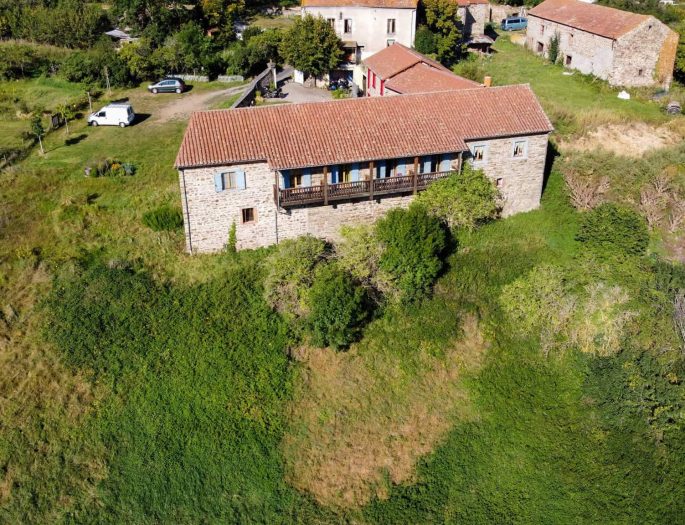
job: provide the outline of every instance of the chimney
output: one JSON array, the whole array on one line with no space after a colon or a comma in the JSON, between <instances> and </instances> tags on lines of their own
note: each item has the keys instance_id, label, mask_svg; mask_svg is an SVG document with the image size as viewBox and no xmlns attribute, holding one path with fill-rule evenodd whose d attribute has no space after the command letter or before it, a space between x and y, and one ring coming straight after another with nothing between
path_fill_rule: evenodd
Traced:
<instances>
[{"instance_id":1,"label":"chimney","mask_svg":"<svg viewBox=\"0 0 685 525\"><path fill-rule=\"evenodd\" d=\"M487 74L484 78L483 85L485 87L491 87L492 83L492 77L488 75Z\"/></svg>"}]
</instances>

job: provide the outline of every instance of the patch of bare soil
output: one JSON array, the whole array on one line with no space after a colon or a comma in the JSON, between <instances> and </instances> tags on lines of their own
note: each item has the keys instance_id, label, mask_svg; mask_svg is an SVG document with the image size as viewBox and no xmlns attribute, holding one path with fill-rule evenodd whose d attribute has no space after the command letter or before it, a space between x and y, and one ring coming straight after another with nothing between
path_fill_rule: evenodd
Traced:
<instances>
[{"instance_id":1,"label":"patch of bare soil","mask_svg":"<svg viewBox=\"0 0 685 525\"><path fill-rule=\"evenodd\" d=\"M469 320L464 325L465 336L441 358L422 353L420 366L413 373L404 370L399 356L360 355L354 348L346 353L337 353L329 349L300 349L299 357L303 365L301 381L291 408L291 425L283 443L286 460L288 481L298 489L308 491L321 503L347 508L362 505L374 496L383 497L387 491L386 479L396 484L411 481L417 460L434 449L456 421L468 421L476 418L463 382L464 373L478 368L486 344L474 318Z\"/></svg>"},{"instance_id":2,"label":"patch of bare soil","mask_svg":"<svg viewBox=\"0 0 685 525\"><path fill-rule=\"evenodd\" d=\"M246 86L239 86L219 91L213 91L202 93L193 93L192 91L174 99L173 101L159 109L154 118L155 122L162 123L174 120L187 119L194 112L210 109L213 103L220 98L226 98L241 92L246 89ZM156 95L160 97L165 95Z\"/></svg>"},{"instance_id":3,"label":"patch of bare soil","mask_svg":"<svg viewBox=\"0 0 685 525\"><path fill-rule=\"evenodd\" d=\"M683 140L682 135L668 125L656 127L640 122L626 124L609 124L601 126L581 137L570 141L561 143L560 148L581 151L590 151L598 149L603 149L618 155L632 157L639 157L650 151L674 145Z\"/></svg>"}]
</instances>

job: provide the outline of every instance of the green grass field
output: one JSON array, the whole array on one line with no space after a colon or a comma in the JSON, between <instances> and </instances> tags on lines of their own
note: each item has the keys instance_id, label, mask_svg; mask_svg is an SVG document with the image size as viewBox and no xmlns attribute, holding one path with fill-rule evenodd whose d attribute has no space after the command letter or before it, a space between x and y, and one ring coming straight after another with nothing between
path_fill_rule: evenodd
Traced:
<instances>
[{"instance_id":1,"label":"green grass field","mask_svg":"<svg viewBox=\"0 0 685 525\"><path fill-rule=\"evenodd\" d=\"M502 85L518 83L529 83L540 100L559 132L565 134L583 131L599 124L637 120L652 123L663 123L666 119L660 104L638 96L626 101L616 98L620 89L611 88L604 82L575 72L571 75L563 75L565 69L559 65L553 65L530 52L522 46L512 43L508 35L498 37L493 48L494 54L476 59L483 73L492 76L494 85ZM457 74L469 64L463 63L455 67Z\"/></svg>"},{"instance_id":2,"label":"green grass field","mask_svg":"<svg viewBox=\"0 0 685 525\"><path fill-rule=\"evenodd\" d=\"M82 120L46 136L46 156L34 149L29 158L0 174L0 410L0 523L23 523L361 523L677 523L685 513L684 368L674 329L663 268L650 257L607 263L586 257L576 235L582 215L571 208L561 172L562 154L547 182L541 208L461 233L433 296L414 306L387 308L365 328L363 338L346 353L297 349L297 331L265 305L262 283L266 250L189 257L183 251L183 232L155 232L142 224L143 213L163 205L179 206L178 183L173 164L186 120L167 115L176 98L150 96L143 87L113 93L111 99L127 98L144 118L136 126L88 128ZM502 290L543 263L562 268L579 289L595 281L625 289L635 316L620 353L606 358L561 347L545 355L537 333L520 335L502 310ZM482 65L497 83L529 81L557 123L566 119L565 135L611 119L663 122L658 105L639 99L623 102L602 84L567 75L501 38L497 54ZM0 86L0 92L43 103L80 94L81 87L43 79ZM84 168L106 158L133 163L138 170L132 177L84 177ZM196 93L210 92L225 86L203 85Z\"/></svg>"}]
</instances>

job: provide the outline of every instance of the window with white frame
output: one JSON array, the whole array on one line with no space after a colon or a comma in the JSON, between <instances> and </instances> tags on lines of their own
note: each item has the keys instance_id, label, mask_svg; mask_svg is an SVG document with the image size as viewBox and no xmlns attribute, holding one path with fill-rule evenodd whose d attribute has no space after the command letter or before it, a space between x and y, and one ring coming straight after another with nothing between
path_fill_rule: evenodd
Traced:
<instances>
[{"instance_id":1,"label":"window with white frame","mask_svg":"<svg viewBox=\"0 0 685 525\"><path fill-rule=\"evenodd\" d=\"M513 142L512 156L515 158L525 158L527 155L527 140L518 140Z\"/></svg>"},{"instance_id":2,"label":"window with white frame","mask_svg":"<svg viewBox=\"0 0 685 525\"><path fill-rule=\"evenodd\" d=\"M326 19L330 26L334 29L335 29L335 18L328 18Z\"/></svg>"},{"instance_id":3,"label":"window with white frame","mask_svg":"<svg viewBox=\"0 0 685 525\"><path fill-rule=\"evenodd\" d=\"M388 35L394 35L396 31L396 19L392 18L393 19L387 19L386 29Z\"/></svg>"},{"instance_id":4,"label":"window with white frame","mask_svg":"<svg viewBox=\"0 0 685 525\"><path fill-rule=\"evenodd\" d=\"M394 39L387 39L386 46L387 47L389 47L395 43L397 41Z\"/></svg>"},{"instance_id":5,"label":"window with white frame","mask_svg":"<svg viewBox=\"0 0 685 525\"><path fill-rule=\"evenodd\" d=\"M344 32L345 34L349 34L352 33L352 19L345 19L344 22Z\"/></svg>"},{"instance_id":6,"label":"window with white frame","mask_svg":"<svg viewBox=\"0 0 685 525\"><path fill-rule=\"evenodd\" d=\"M475 145L472 150L473 162L478 163L485 162L486 158L486 145Z\"/></svg>"}]
</instances>

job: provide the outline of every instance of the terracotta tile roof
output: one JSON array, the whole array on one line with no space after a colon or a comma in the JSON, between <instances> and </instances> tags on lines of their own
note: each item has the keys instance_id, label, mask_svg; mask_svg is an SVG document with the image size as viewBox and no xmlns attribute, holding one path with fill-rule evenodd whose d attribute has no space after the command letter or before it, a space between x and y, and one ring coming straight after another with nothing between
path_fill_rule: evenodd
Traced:
<instances>
[{"instance_id":1,"label":"terracotta tile roof","mask_svg":"<svg viewBox=\"0 0 685 525\"><path fill-rule=\"evenodd\" d=\"M302 0L300 4L304 7L368 7L391 8L416 8L419 0Z\"/></svg>"},{"instance_id":2,"label":"terracotta tile roof","mask_svg":"<svg viewBox=\"0 0 685 525\"><path fill-rule=\"evenodd\" d=\"M272 170L287 169L462 151L466 150L465 141L510 136L538 134L553 131L552 126L528 84L384 97L370 97L333 101L198 112L192 115L175 162L178 168L225 165L266 160Z\"/></svg>"},{"instance_id":3,"label":"terracotta tile roof","mask_svg":"<svg viewBox=\"0 0 685 525\"><path fill-rule=\"evenodd\" d=\"M547 0L527 12L531 16L535 16L608 38L615 39L630 31L646 20L651 18L647 15L643 15L595 4L591 4L575 0Z\"/></svg>"},{"instance_id":4,"label":"terracotta tile roof","mask_svg":"<svg viewBox=\"0 0 685 525\"><path fill-rule=\"evenodd\" d=\"M438 62L422 54L399 43L395 43L385 48L364 60L363 63L377 75L382 79L387 79L417 64L422 62L440 70L449 71L448 69Z\"/></svg>"},{"instance_id":5,"label":"terracotta tile roof","mask_svg":"<svg viewBox=\"0 0 685 525\"><path fill-rule=\"evenodd\" d=\"M489 4L489 0L456 0L458 5L462 7L464 7L469 5L482 4Z\"/></svg>"},{"instance_id":6,"label":"terracotta tile roof","mask_svg":"<svg viewBox=\"0 0 685 525\"><path fill-rule=\"evenodd\" d=\"M385 85L387 88L402 94L415 93L423 93L450 90L453 89L468 89L481 87L481 84L459 76L447 71L440 69L436 69L423 63L419 63L402 72L390 78Z\"/></svg>"}]
</instances>

